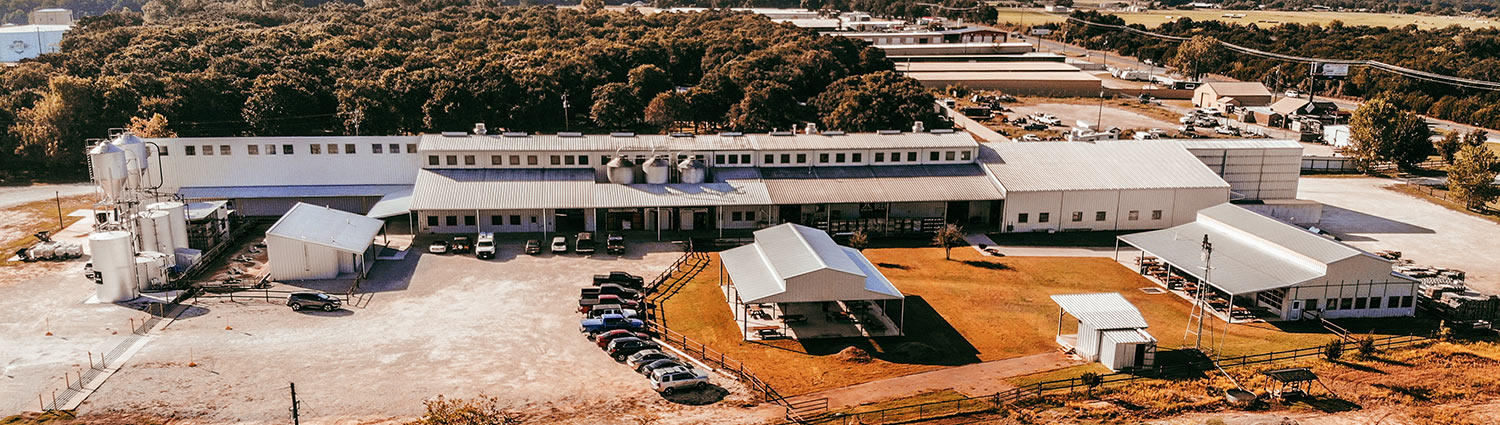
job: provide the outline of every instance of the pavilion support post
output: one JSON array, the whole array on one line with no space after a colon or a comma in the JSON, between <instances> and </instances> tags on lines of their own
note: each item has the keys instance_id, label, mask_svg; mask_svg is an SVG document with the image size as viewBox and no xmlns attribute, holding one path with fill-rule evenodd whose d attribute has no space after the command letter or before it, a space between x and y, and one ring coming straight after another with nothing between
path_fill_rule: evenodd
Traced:
<instances>
[{"instance_id":1,"label":"pavilion support post","mask_svg":"<svg viewBox=\"0 0 1500 425\"><path fill-rule=\"evenodd\" d=\"M905 307L907 302L905 296L901 300L900 327L901 327L900 331L900 335L904 336L905 334L904 321L905 323Z\"/></svg>"},{"instance_id":2,"label":"pavilion support post","mask_svg":"<svg viewBox=\"0 0 1500 425\"><path fill-rule=\"evenodd\" d=\"M1114 256L1114 260L1118 262L1119 258L1118 259L1120 244L1120 242L1118 238L1116 238L1115 241Z\"/></svg>"},{"instance_id":3,"label":"pavilion support post","mask_svg":"<svg viewBox=\"0 0 1500 425\"><path fill-rule=\"evenodd\" d=\"M1230 324L1234 324L1234 301L1235 295L1231 293L1229 297L1229 302L1227 306L1226 315L1227 318L1226 323Z\"/></svg>"}]
</instances>

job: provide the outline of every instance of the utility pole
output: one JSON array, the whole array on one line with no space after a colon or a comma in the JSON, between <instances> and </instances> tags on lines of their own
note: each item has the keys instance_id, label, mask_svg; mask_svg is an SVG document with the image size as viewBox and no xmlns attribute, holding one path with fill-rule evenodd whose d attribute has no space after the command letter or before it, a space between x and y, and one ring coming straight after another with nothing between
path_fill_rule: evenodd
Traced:
<instances>
[{"instance_id":1,"label":"utility pole","mask_svg":"<svg viewBox=\"0 0 1500 425\"><path fill-rule=\"evenodd\" d=\"M55 191L55 201L57 208L59 229L59 233L61 233L64 227L63 222L63 217L60 205L60 191Z\"/></svg>"},{"instance_id":2,"label":"utility pole","mask_svg":"<svg viewBox=\"0 0 1500 425\"><path fill-rule=\"evenodd\" d=\"M293 381L290 386L292 405L290 409L294 425L300 425L299 414L299 403L297 400L295 389L295 384Z\"/></svg>"}]
</instances>

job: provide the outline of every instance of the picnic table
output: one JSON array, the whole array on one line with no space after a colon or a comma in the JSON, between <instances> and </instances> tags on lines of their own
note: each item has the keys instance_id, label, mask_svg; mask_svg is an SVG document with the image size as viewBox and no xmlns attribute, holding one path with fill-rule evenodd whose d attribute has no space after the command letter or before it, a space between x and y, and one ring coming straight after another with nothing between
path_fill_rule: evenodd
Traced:
<instances>
[{"instance_id":1,"label":"picnic table","mask_svg":"<svg viewBox=\"0 0 1500 425\"><path fill-rule=\"evenodd\" d=\"M804 323L808 321L805 315L799 314L793 314L789 315L782 315L780 318L783 323Z\"/></svg>"}]
</instances>

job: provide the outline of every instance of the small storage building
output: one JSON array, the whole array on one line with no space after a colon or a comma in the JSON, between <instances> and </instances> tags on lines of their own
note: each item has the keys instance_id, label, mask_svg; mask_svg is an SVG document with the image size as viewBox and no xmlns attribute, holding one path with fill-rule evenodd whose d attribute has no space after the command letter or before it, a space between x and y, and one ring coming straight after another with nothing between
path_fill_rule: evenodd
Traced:
<instances>
[{"instance_id":1,"label":"small storage building","mask_svg":"<svg viewBox=\"0 0 1500 425\"><path fill-rule=\"evenodd\" d=\"M1076 354L1088 361L1098 361L1112 371L1148 367L1153 366L1157 340L1146 331L1148 324L1137 309L1119 293L1093 293L1052 295L1051 299L1060 306L1057 341L1063 347L1072 349ZM1077 319L1077 332L1073 334L1063 334L1064 317L1070 315Z\"/></svg>"},{"instance_id":2,"label":"small storage building","mask_svg":"<svg viewBox=\"0 0 1500 425\"><path fill-rule=\"evenodd\" d=\"M1195 106L1217 108L1223 111L1229 110L1228 106L1243 107L1259 107L1271 105L1273 96L1265 86L1258 82L1211 82L1198 86L1194 91L1193 101Z\"/></svg>"},{"instance_id":3,"label":"small storage building","mask_svg":"<svg viewBox=\"0 0 1500 425\"><path fill-rule=\"evenodd\" d=\"M298 203L267 230L266 239L271 279L283 280L329 279L357 274L362 277L367 274L377 254L378 245L373 244L375 236L382 230L383 220L305 203Z\"/></svg>"}]
</instances>

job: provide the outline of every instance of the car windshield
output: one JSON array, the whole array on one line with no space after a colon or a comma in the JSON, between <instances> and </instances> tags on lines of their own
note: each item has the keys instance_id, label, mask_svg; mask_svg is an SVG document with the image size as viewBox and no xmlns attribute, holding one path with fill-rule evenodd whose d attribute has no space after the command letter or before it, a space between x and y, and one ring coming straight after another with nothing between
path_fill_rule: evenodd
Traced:
<instances>
[{"instance_id":1,"label":"car windshield","mask_svg":"<svg viewBox=\"0 0 1500 425\"><path fill-rule=\"evenodd\" d=\"M494 245L490 242L486 241L482 241L477 243L477 246L482 247L488 247Z\"/></svg>"}]
</instances>

